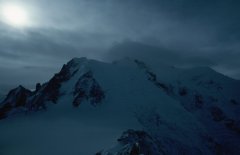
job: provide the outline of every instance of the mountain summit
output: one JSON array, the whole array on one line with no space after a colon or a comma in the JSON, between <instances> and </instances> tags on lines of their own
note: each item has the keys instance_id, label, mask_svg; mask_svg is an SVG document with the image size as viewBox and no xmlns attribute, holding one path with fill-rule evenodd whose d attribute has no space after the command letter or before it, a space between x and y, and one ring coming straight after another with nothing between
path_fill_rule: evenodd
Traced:
<instances>
[{"instance_id":1,"label":"mountain summit","mask_svg":"<svg viewBox=\"0 0 240 155\"><path fill-rule=\"evenodd\" d=\"M151 65L139 60L130 59L126 59L109 63L100 62L95 60L90 60L86 58L74 58L62 67L61 71L53 76L47 83L36 85L36 90L32 91L26 89L21 86L10 91L7 96L0 105L0 123L4 123L11 127L12 124L21 122L23 118L28 118L31 120L26 124L36 123L37 119L53 122L48 124L58 132L70 137L66 131L74 129L76 132L75 138L79 134L86 134L90 137L94 134L87 132L87 130L98 132L92 139L98 141L91 141L92 145L83 139L67 143L67 148L58 150L52 153L67 154L78 154L77 148L83 154L88 155L96 153L98 155L120 155L124 154L137 155L160 155L165 154L172 155L179 154L190 155L194 154L199 155L206 154L215 155L240 155L240 97L239 93L240 85L240 81L229 78L207 67L202 67L187 69L181 69L169 66L161 65ZM76 122L85 123L84 126L67 125L67 129L65 123L72 119ZM108 147L102 143L110 144L122 131L122 135L112 147ZM40 150L46 154L52 154L46 149L48 145L48 144L33 143L36 146L46 145L45 150ZM40 131L44 128L45 122L41 122L41 128L37 128L35 132ZM101 131L105 133L105 137L99 138ZM59 145L60 142L54 141L55 145L51 144L51 146ZM5 130L0 127L0 130L3 135ZM64 122L58 123L53 118ZM101 149L98 147L104 147L107 149ZM51 131L54 135L57 132ZM88 125L93 122L94 125ZM82 131L84 127L86 131ZM0 144L4 141L0 140ZM107 134L103 131L108 131Z\"/></svg>"}]
</instances>

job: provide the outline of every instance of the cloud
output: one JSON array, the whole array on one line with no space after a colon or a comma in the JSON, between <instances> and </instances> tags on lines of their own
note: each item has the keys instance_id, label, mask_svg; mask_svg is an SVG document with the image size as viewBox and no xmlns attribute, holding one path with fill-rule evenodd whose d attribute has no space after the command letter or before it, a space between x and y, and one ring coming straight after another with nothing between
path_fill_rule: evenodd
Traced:
<instances>
[{"instance_id":1,"label":"cloud","mask_svg":"<svg viewBox=\"0 0 240 155\"><path fill-rule=\"evenodd\" d=\"M113 60L115 59L129 57L138 59L143 60L149 62L159 62L164 63L170 65L180 66L189 65L193 66L198 65L210 65L214 63L212 62L203 56L201 57L198 55L192 55L193 51L190 51L179 49L172 47L172 48L161 46L155 46L139 42L136 42L128 40L120 43L116 43L109 51L108 55L107 60Z\"/></svg>"},{"instance_id":2,"label":"cloud","mask_svg":"<svg viewBox=\"0 0 240 155\"><path fill-rule=\"evenodd\" d=\"M85 56L94 58L98 58L98 53L102 52L98 47L98 43L102 43L100 38L105 38L99 34L86 34L82 33L77 35L72 32L60 32L53 30L41 30L37 30L24 32L25 33L17 33L9 31L8 34L0 35L0 70L1 74L0 81L1 89L11 88L20 84L24 85L28 87L33 87L36 82L47 82L54 73L58 72L62 65L74 57L81 57ZM93 42L96 42L95 46Z\"/></svg>"},{"instance_id":3,"label":"cloud","mask_svg":"<svg viewBox=\"0 0 240 155\"><path fill-rule=\"evenodd\" d=\"M43 74L41 78L36 77L30 85L36 82L47 80L52 72L57 72L59 68L73 57L80 57L84 56L95 59L103 60L118 59L124 56L134 57L163 62L178 66L192 66L203 65L213 67L224 73L236 78L240 78L240 64L237 58L240 57L239 47L240 35L239 26L240 28L240 11L238 7L240 2L233 0L214 0L210 1L206 0L135 0L71 0L28 0L24 1L16 0L9 0L9 2L18 3L26 7L29 12L32 25L24 29L18 29L10 27L0 22L0 72L10 76L8 69L12 71L18 70L18 75L12 75L18 77L18 83L24 83L24 79L30 79L32 72L37 72ZM5 79L6 83L16 83L14 79ZM41 68L45 68L48 67L52 69L45 73ZM0 5L4 2L0 0ZM32 65L34 69L29 69ZM0 81L4 81L1 76ZM23 74L26 74L23 79Z\"/></svg>"},{"instance_id":4,"label":"cloud","mask_svg":"<svg viewBox=\"0 0 240 155\"><path fill-rule=\"evenodd\" d=\"M171 48L162 46L154 46L139 42L135 42L128 40L116 44L110 49L108 55L105 60L108 61L125 58L128 57L145 61L149 63L153 63L157 64L161 63L173 66L180 67L191 67L206 66L211 67L216 70L222 73L232 77L238 79L240 78L240 72L239 68L240 64L238 60L240 53L236 52L227 52L231 50L223 49L220 51L217 49L212 49L209 51L202 52L202 50L197 51L193 51L184 49L180 49L172 47Z\"/></svg>"}]
</instances>

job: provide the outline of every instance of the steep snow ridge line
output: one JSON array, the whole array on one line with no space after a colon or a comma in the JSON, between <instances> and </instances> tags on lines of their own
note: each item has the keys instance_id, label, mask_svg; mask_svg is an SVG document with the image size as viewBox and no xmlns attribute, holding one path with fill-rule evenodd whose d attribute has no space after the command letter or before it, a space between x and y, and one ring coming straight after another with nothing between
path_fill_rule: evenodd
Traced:
<instances>
[{"instance_id":1,"label":"steep snow ridge line","mask_svg":"<svg viewBox=\"0 0 240 155\"><path fill-rule=\"evenodd\" d=\"M67 80L62 82L60 90L61 94L66 94L64 95L72 94L74 90L75 89L73 89L78 80L79 76L80 77L87 72L91 70L89 67L89 63L87 58L83 57L85 58L74 58L70 61L67 64L69 71L71 75L71 80Z\"/></svg>"},{"instance_id":2,"label":"steep snow ridge line","mask_svg":"<svg viewBox=\"0 0 240 155\"><path fill-rule=\"evenodd\" d=\"M146 70L145 71L148 77L148 80L152 82L153 84L159 88L160 88L166 93L169 95L172 95L173 94L172 87L171 85L167 86L167 85L163 83L158 81L157 76L156 74L151 71L149 67L147 67L147 65L143 62L138 60L134 60L134 61L140 69Z\"/></svg>"},{"instance_id":3,"label":"steep snow ridge line","mask_svg":"<svg viewBox=\"0 0 240 155\"><path fill-rule=\"evenodd\" d=\"M0 115L5 118L17 112L36 111L46 108L45 112L33 113L24 117L22 120L18 117L1 121L7 125L0 126L0 144L5 144L4 139L12 150L17 150L15 154L26 154L20 151L28 151L29 145L21 146L20 150L12 145L16 143L19 147L19 142L12 137L22 137L13 133L23 132L15 126L22 126L17 123L20 120L25 122L25 117L29 119L23 125L37 126L35 129L31 127L27 130L23 129L29 137L38 137L44 127L46 132L53 131L47 136L43 133L36 140L43 139L44 142L53 135L57 135L52 141L56 146L58 152L69 150L67 154L71 154L72 146L76 146L78 152L84 150L82 154L89 155L107 146L95 147L109 138L113 140L123 132L116 146L99 152L98 155L120 155L124 154L137 155L144 154L159 155L166 154L170 155L181 154L189 155L193 154L198 155L206 154L239 155L240 137L239 130L240 125L239 120L240 116L239 99L237 91L240 87L237 81L231 80L213 72L208 69L178 69L159 65L155 67L138 60L126 60L112 64L91 60L84 58L74 58L62 67L59 73L55 74L48 82L42 85L38 84L33 92L21 87L15 89L10 92L8 98L2 104L6 106L5 109L0 108ZM107 130L106 136L101 136L90 142L80 136L84 135L87 137L97 137ZM62 141L53 140L60 137L66 135L64 139L69 139L66 143ZM36 142L35 145L42 150L43 143ZM59 143L66 144L66 147L59 147ZM28 144L24 141L26 137L23 136L21 143ZM43 120L41 124L38 126L38 120ZM65 138L72 134L72 139ZM16 124L12 126L13 120L16 120ZM10 128L12 132L5 130ZM32 125L33 122L37 124Z\"/></svg>"},{"instance_id":4,"label":"steep snow ridge line","mask_svg":"<svg viewBox=\"0 0 240 155\"><path fill-rule=\"evenodd\" d=\"M69 69L72 75L70 80L64 81L61 86L60 90L61 94L68 95L66 96L71 96L73 106L78 107L81 103L85 101L89 101L91 105L96 106L105 98L105 94L103 90L100 85L94 77L92 69L90 63L92 62L86 58L74 58L67 64L70 66ZM68 99L67 99L65 100L70 100Z\"/></svg>"}]
</instances>

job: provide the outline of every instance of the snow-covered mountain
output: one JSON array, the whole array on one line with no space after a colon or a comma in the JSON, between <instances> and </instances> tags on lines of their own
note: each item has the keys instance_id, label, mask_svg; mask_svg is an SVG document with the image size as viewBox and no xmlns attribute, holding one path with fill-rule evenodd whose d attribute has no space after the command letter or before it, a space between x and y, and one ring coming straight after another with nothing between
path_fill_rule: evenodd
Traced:
<instances>
[{"instance_id":1,"label":"snow-covered mountain","mask_svg":"<svg viewBox=\"0 0 240 155\"><path fill-rule=\"evenodd\" d=\"M206 67L187 69L181 69L161 64L146 63L139 60L127 59L110 63L101 62L84 58L74 58L62 67L61 71L53 76L47 83L36 85L36 91L30 91L21 86L12 90L1 104L0 113L1 123L6 127L0 127L0 136L6 137L0 140L0 147L7 141L11 147L15 148L16 152L12 152L7 149L2 151L6 154L19 154L19 151L25 154L77 154L120 155L124 154L137 155L157 155L166 154L170 155L181 154L211 154L236 155L240 154L240 81L229 78ZM21 141L23 147L18 148L18 144L12 145L11 136L14 131L24 131L28 136L34 133L31 145L33 149L26 151L25 147L29 146L24 137ZM51 144L47 142L43 144L41 138L45 136L46 141L58 132L57 140L61 135L65 135L61 141L51 140ZM29 131L19 128L19 124L26 127ZM114 140L122 133L121 137L114 144ZM49 125L51 130L47 129L45 125ZM67 124L73 120L74 124ZM39 119L41 123L35 124ZM53 149L49 152L50 145ZM55 147L60 145L64 147Z\"/></svg>"}]
</instances>

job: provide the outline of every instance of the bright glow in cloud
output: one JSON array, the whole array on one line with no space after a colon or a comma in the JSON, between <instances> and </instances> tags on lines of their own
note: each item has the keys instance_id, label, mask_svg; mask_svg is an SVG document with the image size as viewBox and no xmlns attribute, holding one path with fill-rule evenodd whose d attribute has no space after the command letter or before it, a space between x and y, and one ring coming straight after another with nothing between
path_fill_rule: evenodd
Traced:
<instances>
[{"instance_id":1,"label":"bright glow in cloud","mask_svg":"<svg viewBox=\"0 0 240 155\"><path fill-rule=\"evenodd\" d=\"M5 23L15 27L23 27L28 26L29 22L29 19L27 11L24 7L14 4L6 4L8 5L4 5L1 7L2 21L5 22Z\"/></svg>"}]
</instances>

